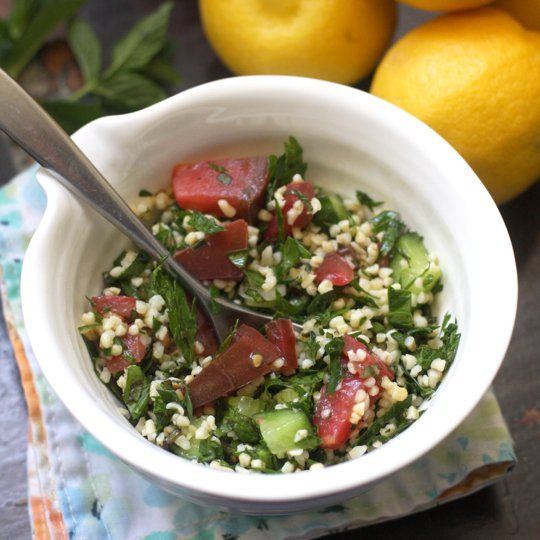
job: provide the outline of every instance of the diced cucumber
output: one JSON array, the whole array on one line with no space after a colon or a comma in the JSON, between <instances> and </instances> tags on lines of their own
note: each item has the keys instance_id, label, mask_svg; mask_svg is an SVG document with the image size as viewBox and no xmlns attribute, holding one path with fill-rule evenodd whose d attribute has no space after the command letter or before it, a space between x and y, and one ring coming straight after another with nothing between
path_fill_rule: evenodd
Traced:
<instances>
[{"instance_id":1,"label":"diced cucumber","mask_svg":"<svg viewBox=\"0 0 540 540\"><path fill-rule=\"evenodd\" d=\"M290 388L286 388L275 394L274 398L277 403L283 404L291 402L299 397L296 391Z\"/></svg>"},{"instance_id":2,"label":"diced cucumber","mask_svg":"<svg viewBox=\"0 0 540 540\"><path fill-rule=\"evenodd\" d=\"M321 210L315 214L314 220L318 225L325 226L329 226L342 220L348 219L349 213L346 208L341 197L336 194L329 194L325 192L320 192L317 196L321 204Z\"/></svg>"},{"instance_id":3,"label":"diced cucumber","mask_svg":"<svg viewBox=\"0 0 540 540\"><path fill-rule=\"evenodd\" d=\"M391 267L393 271L392 277L395 281L400 283L402 287L408 287L413 293L418 294L423 291L429 292L441 278L441 270L437 265L430 262L428 254L423 242L422 237L415 233L406 233L400 237L396 244L395 253L391 262ZM423 283L421 287L417 286L415 282L418 277L421 277Z\"/></svg>"},{"instance_id":4,"label":"diced cucumber","mask_svg":"<svg viewBox=\"0 0 540 540\"><path fill-rule=\"evenodd\" d=\"M305 413L299 410L287 409L280 409L258 414L255 418L259 426L264 441L271 452L279 458L285 457L287 452L294 449L314 449L318 444L318 440L314 433L313 428ZM299 432L306 437L299 438ZM306 430L307 434L301 432L300 430Z\"/></svg>"},{"instance_id":5,"label":"diced cucumber","mask_svg":"<svg viewBox=\"0 0 540 540\"><path fill-rule=\"evenodd\" d=\"M255 414L263 412L265 408L265 404L262 400L253 398L248 396L236 396L227 398L227 403L229 407L235 409L238 413L252 418Z\"/></svg>"},{"instance_id":6,"label":"diced cucumber","mask_svg":"<svg viewBox=\"0 0 540 540\"><path fill-rule=\"evenodd\" d=\"M186 449L182 448L174 443L170 444L170 450L176 454L184 457L191 460L198 460L200 454L200 450L199 448L201 440L197 439L194 436L190 441L190 448ZM197 429L202 423L203 419L199 417L200 418L196 418L192 421L192 425L194 425Z\"/></svg>"}]
</instances>

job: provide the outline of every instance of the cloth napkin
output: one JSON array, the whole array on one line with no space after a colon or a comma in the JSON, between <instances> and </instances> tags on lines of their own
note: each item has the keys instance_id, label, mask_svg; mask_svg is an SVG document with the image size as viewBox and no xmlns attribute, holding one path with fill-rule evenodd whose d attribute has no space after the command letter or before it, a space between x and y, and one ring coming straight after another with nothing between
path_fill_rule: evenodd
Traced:
<instances>
[{"instance_id":1,"label":"cloth napkin","mask_svg":"<svg viewBox=\"0 0 540 540\"><path fill-rule=\"evenodd\" d=\"M417 512L470 493L500 478L512 468L516 460L510 435L494 394L489 391L476 409L457 430L426 456L352 500L320 511L283 517L250 517L233 515L187 502L156 487L133 472L81 427L60 402L43 376L30 347L22 319L19 289L22 260L30 238L38 224L45 207L45 195L35 179L36 168L32 168L16 177L0 191L0 267L3 273L2 294L7 325L17 360L29 414L28 471L30 516L35 538L119 539L169 540L187 538L210 540L314 538L330 533L359 527Z\"/></svg>"}]
</instances>

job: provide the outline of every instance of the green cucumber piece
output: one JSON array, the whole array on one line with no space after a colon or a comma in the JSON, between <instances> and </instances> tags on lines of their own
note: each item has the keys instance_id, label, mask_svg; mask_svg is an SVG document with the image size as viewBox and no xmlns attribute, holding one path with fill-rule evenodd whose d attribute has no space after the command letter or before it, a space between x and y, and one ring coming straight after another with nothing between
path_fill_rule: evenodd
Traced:
<instances>
[{"instance_id":1,"label":"green cucumber piece","mask_svg":"<svg viewBox=\"0 0 540 540\"><path fill-rule=\"evenodd\" d=\"M279 458L283 458L289 450L300 449L310 450L318 447L318 440L314 433L313 427L304 412L300 410L288 409L280 409L259 414L255 416L261 432L262 437L270 452ZM307 436L298 441L294 441L299 430L307 430Z\"/></svg>"},{"instance_id":2,"label":"green cucumber piece","mask_svg":"<svg viewBox=\"0 0 540 540\"><path fill-rule=\"evenodd\" d=\"M193 438L189 441L191 445L188 450L184 449L173 443L170 446L171 451L176 454L191 460L198 460L200 453L200 446L201 440ZM197 429L202 423L202 418L198 417L200 418L196 418L192 421L192 425L194 425Z\"/></svg>"},{"instance_id":3,"label":"green cucumber piece","mask_svg":"<svg viewBox=\"0 0 540 540\"><path fill-rule=\"evenodd\" d=\"M441 277L441 271L438 266L430 263L429 257L421 236L415 233L406 233L400 237L396 244L395 253L391 262L391 267L393 271L392 277L395 281L400 283L402 287L406 287L414 293L418 294L423 291L427 292L431 291ZM418 287L414 282L418 277L422 277L423 283L422 287ZM401 261L406 261L406 265Z\"/></svg>"},{"instance_id":4,"label":"green cucumber piece","mask_svg":"<svg viewBox=\"0 0 540 540\"><path fill-rule=\"evenodd\" d=\"M248 417L252 417L256 414L263 412L265 408L265 404L262 400L253 398L248 396L236 396L227 398L227 404L229 408L235 409L238 413Z\"/></svg>"},{"instance_id":5,"label":"green cucumber piece","mask_svg":"<svg viewBox=\"0 0 540 540\"><path fill-rule=\"evenodd\" d=\"M275 394L274 398L276 402L282 404L289 403L294 401L294 399L298 399L299 397L297 392L290 388L286 388Z\"/></svg>"}]
</instances>

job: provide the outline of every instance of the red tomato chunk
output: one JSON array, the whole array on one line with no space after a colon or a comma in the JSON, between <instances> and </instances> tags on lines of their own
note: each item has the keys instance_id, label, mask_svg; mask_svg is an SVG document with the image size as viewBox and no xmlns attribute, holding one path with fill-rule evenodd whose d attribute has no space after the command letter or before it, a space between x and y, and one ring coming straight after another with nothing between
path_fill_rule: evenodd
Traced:
<instances>
[{"instance_id":1,"label":"red tomato chunk","mask_svg":"<svg viewBox=\"0 0 540 540\"><path fill-rule=\"evenodd\" d=\"M364 389L369 394L371 405L380 398L380 382L385 375L393 381L394 373L385 363L374 354L370 352L365 344L349 335L345 335L342 356L342 362L344 366L350 361L347 352L352 351L356 352L361 349L366 352L366 357L358 363L357 374L347 373L333 394L327 394L325 385L321 391L321 397L316 406L314 423L318 428L318 434L321 439L323 448L336 449L345 444L351 433L352 427L350 419L355 403L355 398L357 390ZM369 375L374 377L379 391L373 393L372 388L365 388L365 381L369 378L364 370L369 366L376 366L376 373Z\"/></svg>"},{"instance_id":2,"label":"red tomato chunk","mask_svg":"<svg viewBox=\"0 0 540 540\"><path fill-rule=\"evenodd\" d=\"M348 374L341 382L335 392L327 395L326 386L321 389L321 397L316 405L314 419L314 423L318 429L318 434L321 440L321 447L328 449L336 449L341 447L346 442L350 435L352 430L352 426L350 419L355 402L355 397L357 392L364 387L364 381L355 375Z\"/></svg>"},{"instance_id":3,"label":"red tomato chunk","mask_svg":"<svg viewBox=\"0 0 540 540\"><path fill-rule=\"evenodd\" d=\"M265 325L267 339L272 343L277 346L283 356L285 363L281 370L284 375L290 375L295 372L298 366L296 347L296 338L292 323L289 319L277 319Z\"/></svg>"},{"instance_id":4,"label":"red tomato chunk","mask_svg":"<svg viewBox=\"0 0 540 540\"><path fill-rule=\"evenodd\" d=\"M324 257L324 260L317 270L315 277L316 282L320 283L324 280L330 280L334 286L343 286L348 284L353 280L354 276L353 270L345 258L337 253L330 253Z\"/></svg>"},{"instance_id":5,"label":"red tomato chunk","mask_svg":"<svg viewBox=\"0 0 540 540\"><path fill-rule=\"evenodd\" d=\"M201 309L196 307L197 325L198 327L196 335L196 340L202 344L203 350L201 356L213 355L217 351L219 343L218 343L216 335L212 325Z\"/></svg>"},{"instance_id":6,"label":"red tomato chunk","mask_svg":"<svg viewBox=\"0 0 540 540\"><path fill-rule=\"evenodd\" d=\"M235 251L246 249L248 245L248 225L243 219L224 224L225 230L208 236L205 242L200 246L193 248L188 248L177 252L174 257L189 272L199 280L225 279L240 280L244 276L243 271L234 265L230 260L228 254Z\"/></svg>"},{"instance_id":7,"label":"red tomato chunk","mask_svg":"<svg viewBox=\"0 0 540 540\"><path fill-rule=\"evenodd\" d=\"M190 396L194 408L199 407L227 394L270 372L273 368L272 363L283 355L281 351L254 328L242 324L236 332L231 345L208 365L202 371L189 385Z\"/></svg>"},{"instance_id":8,"label":"red tomato chunk","mask_svg":"<svg viewBox=\"0 0 540 540\"><path fill-rule=\"evenodd\" d=\"M130 318L132 312L136 307L136 299L128 296L92 296L92 302L97 312L102 315L106 315L108 313L113 313L124 318Z\"/></svg>"},{"instance_id":9,"label":"red tomato chunk","mask_svg":"<svg viewBox=\"0 0 540 540\"><path fill-rule=\"evenodd\" d=\"M125 348L129 354L134 358L136 363L140 363L146 354L146 348L138 335L134 336L130 334L126 334L122 339ZM106 366L112 374L114 374L121 371L133 363L129 359L122 355L109 358L106 362Z\"/></svg>"},{"instance_id":10,"label":"red tomato chunk","mask_svg":"<svg viewBox=\"0 0 540 540\"><path fill-rule=\"evenodd\" d=\"M283 224L285 236L291 236L293 227L304 228L311 222L313 215L309 210L308 206L304 203L304 207L300 215L296 217L292 224L288 223L287 213L293 206L296 201L303 200L295 192L302 194L309 202L315 197L315 191L313 185L308 182L302 181L298 182L292 182L287 185L287 189L284 192L284 204L281 209L283 216ZM275 241L278 237L278 224L276 216L274 215L268 226L265 235L266 241Z\"/></svg>"},{"instance_id":11,"label":"red tomato chunk","mask_svg":"<svg viewBox=\"0 0 540 540\"><path fill-rule=\"evenodd\" d=\"M225 215L219 205L218 200L226 200L236 211L235 217L253 221L262 205L268 181L268 162L266 157L251 157L198 162L193 164L178 164L174 169L172 177L172 185L175 198L181 208L197 210L220 217L232 217Z\"/></svg>"}]
</instances>

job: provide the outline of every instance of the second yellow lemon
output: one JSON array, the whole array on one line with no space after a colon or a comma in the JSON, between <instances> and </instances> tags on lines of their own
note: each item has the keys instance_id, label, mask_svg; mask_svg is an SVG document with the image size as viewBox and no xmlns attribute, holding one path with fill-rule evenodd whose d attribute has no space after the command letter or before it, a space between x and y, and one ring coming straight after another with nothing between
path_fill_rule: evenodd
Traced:
<instances>
[{"instance_id":1,"label":"second yellow lemon","mask_svg":"<svg viewBox=\"0 0 540 540\"><path fill-rule=\"evenodd\" d=\"M401 2L417 8L432 11L453 11L474 8L484 6L492 2L494 0L398 0Z\"/></svg>"},{"instance_id":2,"label":"second yellow lemon","mask_svg":"<svg viewBox=\"0 0 540 540\"><path fill-rule=\"evenodd\" d=\"M506 13L496 9L483 9L442 16L413 30L392 47L378 67L371 89L373 93L394 103L423 120L451 143L471 165L497 202L501 203L516 196L540 177L540 34L527 30Z\"/></svg>"},{"instance_id":3,"label":"second yellow lemon","mask_svg":"<svg viewBox=\"0 0 540 540\"><path fill-rule=\"evenodd\" d=\"M394 30L396 9L393 0L200 0L199 7L204 30L216 53L231 70L238 74L284 74L314 77L342 83L353 83L367 75L374 67L389 41Z\"/></svg>"}]
</instances>

